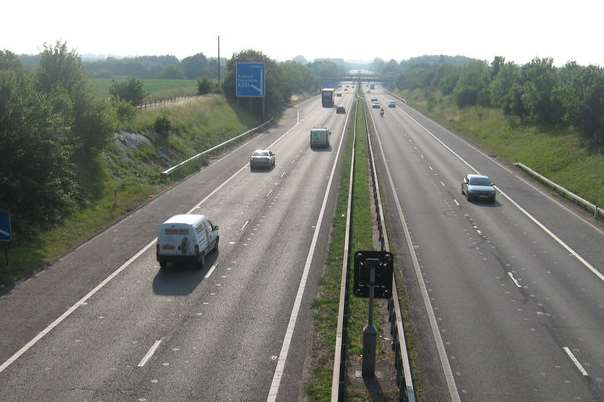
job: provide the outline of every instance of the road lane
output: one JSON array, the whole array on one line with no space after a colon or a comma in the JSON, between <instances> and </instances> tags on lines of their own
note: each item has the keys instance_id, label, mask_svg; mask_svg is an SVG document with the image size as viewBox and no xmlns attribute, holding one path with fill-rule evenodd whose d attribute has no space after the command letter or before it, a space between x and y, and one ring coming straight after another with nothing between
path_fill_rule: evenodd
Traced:
<instances>
[{"instance_id":1,"label":"road lane","mask_svg":"<svg viewBox=\"0 0 604 402\"><path fill-rule=\"evenodd\" d=\"M337 143L345 116L335 114L334 109L323 109L314 104L297 128L273 148L277 155L277 167L272 172L241 172L200 207L200 212L208 214L221 228L221 253L208 262L217 266L207 279L208 272L188 269L159 272L152 249L145 253L72 315L0 375L0 389L9 390L3 397L12 400L50 399L55 400L108 399L119 400L137 398L184 400L201 398L215 400L265 399L275 363L270 357L278 353L312 233L326 182L327 173L334 161L335 152L313 152L308 149L308 132L312 126L325 125L332 127L332 144ZM137 367L140 361L156 343L157 348L142 367ZM347 105L353 99L345 96Z\"/></svg>"},{"instance_id":2,"label":"road lane","mask_svg":"<svg viewBox=\"0 0 604 402\"><path fill-rule=\"evenodd\" d=\"M571 400L578 397L588 400L602 399L604 313L602 283L502 196L494 206L466 203L459 191L460 179L468 168L398 109L387 109L383 119L374 109L373 114L395 182L397 193L404 207L421 262L422 268L443 335L451 364L456 372L456 381L463 400ZM564 352L563 347L569 345L579 352L584 361L588 361L592 371L589 377L583 376ZM506 178L500 177L495 180L505 190ZM383 105L389 97L378 95ZM583 225L588 232L593 229L588 225Z\"/></svg>"}]
</instances>

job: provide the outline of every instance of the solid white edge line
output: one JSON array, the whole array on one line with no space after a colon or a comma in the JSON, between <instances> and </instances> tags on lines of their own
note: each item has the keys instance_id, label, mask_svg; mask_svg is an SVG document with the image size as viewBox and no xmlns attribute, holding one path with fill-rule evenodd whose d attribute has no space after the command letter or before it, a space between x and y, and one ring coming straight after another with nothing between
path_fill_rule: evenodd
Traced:
<instances>
[{"instance_id":1,"label":"solid white edge line","mask_svg":"<svg viewBox=\"0 0 604 402\"><path fill-rule=\"evenodd\" d=\"M217 264L213 264L205 275L204 278L206 279L210 278L210 277L213 273L216 268L217 268Z\"/></svg>"},{"instance_id":2,"label":"solid white edge line","mask_svg":"<svg viewBox=\"0 0 604 402\"><path fill-rule=\"evenodd\" d=\"M460 203L455 199L453 199L455 204L459 207L460 207Z\"/></svg>"},{"instance_id":3,"label":"solid white edge line","mask_svg":"<svg viewBox=\"0 0 604 402\"><path fill-rule=\"evenodd\" d=\"M272 402L276 401L288 354L302 300L315 249L319 234L331 187L336 168L338 164L339 157L346 131L347 124L350 113L347 113L340 141L323 200L320 212L318 217L310 247L305 264L301 280L298 289L281 349L267 398L267 402Z\"/></svg>"},{"instance_id":4,"label":"solid white edge line","mask_svg":"<svg viewBox=\"0 0 604 402\"><path fill-rule=\"evenodd\" d=\"M156 243L157 238L155 238L141 249L133 256L107 277L88 293L74 304L20 349L0 365L0 374L4 371L13 363L63 321L71 315L74 311L102 288ZM186 213L188 214L197 209L206 201L246 168L247 162L242 168L237 171L224 182L193 207ZM299 124L298 122L267 147L270 148L280 141L295 129Z\"/></svg>"},{"instance_id":5,"label":"solid white edge line","mask_svg":"<svg viewBox=\"0 0 604 402\"><path fill-rule=\"evenodd\" d=\"M575 212L548 194L525 179L521 176L516 174L506 166L494 159L490 157L478 148L463 138L453 133L448 129L434 121L433 122L438 126L442 128L448 135L457 139L480 154L486 159L507 172L512 176L530 187L569 213L601 234L604 235L604 231ZM399 108L402 112L410 116L416 122L418 121L410 115L411 114L402 108ZM407 104L410 109L421 115L423 114ZM428 130L424 126L424 130Z\"/></svg>"},{"instance_id":6,"label":"solid white edge line","mask_svg":"<svg viewBox=\"0 0 604 402\"><path fill-rule=\"evenodd\" d=\"M430 325L447 384L450 396L453 402L459 402L461 401L450 364L435 315L433 309L421 271L418 259L412 241L410 234L394 184L390 170L387 163L384 164L390 186L394 199L400 221L402 225L408 247L409 252L412 258L412 263L415 271L422 296L429 320ZM386 161L386 159L381 140L379 135L376 135L383 160ZM374 127L375 128L375 121L370 113Z\"/></svg>"},{"instance_id":7,"label":"solid white edge line","mask_svg":"<svg viewBox=\"0 0 604 402\"><path fill-rule=\"evenodd\" d=\"M580 371L583 376L589 376L589 374L574 355L570 349L564 345L563 349L567 355L571 360L574 364L576 368Z\"/></svg>"},{"instance_id":8,"label":"solid white edge line","mask_svg":"<svg viewBox=\"0 0 604 402\"><path fill-rule=\"evenodd\" d=\"M597 269L563 241L559 238L543 224L522 207L502 190L498 186L494 186L500 193L518 209L559 244L575 257L597 277L602 281L604 281L604 275ZM458 159L476 173L479 174L479 171L466 161L463 158L425 127L406 111L402 111L419 126L432 136L437 141Z\"/></svg>"},{"instance_id":9,"label":"solid white edge line","mask_svg":"<svg viewBox=\"0 0 604 402\"><path fill-rule=\"evenodd\" d=\"M518 288L522 288L522 287L519 283L517 279L514 277L512 272L508 271L507 273L508 275L514 283Z\"/></svg>"},{"instance_id":10,"label":"solid white edge line","mask_svg":"<svg viewBox=\"0 0 604 402\"><path fill-rule=\"evenodd\" d=\"M145 355L141 360L138 365L138 367L143 367L147 362L153 355L159 346L161 342L161 340L157 340L151 347Z\"/></svg>"}]
</instances>

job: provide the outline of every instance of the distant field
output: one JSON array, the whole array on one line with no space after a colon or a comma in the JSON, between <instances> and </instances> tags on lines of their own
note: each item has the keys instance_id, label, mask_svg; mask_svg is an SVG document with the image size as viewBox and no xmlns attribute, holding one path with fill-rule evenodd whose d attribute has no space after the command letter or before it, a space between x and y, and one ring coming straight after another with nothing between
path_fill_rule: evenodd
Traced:
<instances>
[{"instance_id":1,"label":"distant field","mask_svg":"<svg viewBox=\"0 0 604 402\"><path fill-rule=\"evenodd\" d=\"M195 95L197 91L197 85L196 80L162 79L143 79L144 89L148 94L144 101L152 101L156 99L161 99L174 97ZM111 86L113 79L90 79L92 88L95 94L100 97L109 97L109 89Z\"/></svg>"}]
</instances>

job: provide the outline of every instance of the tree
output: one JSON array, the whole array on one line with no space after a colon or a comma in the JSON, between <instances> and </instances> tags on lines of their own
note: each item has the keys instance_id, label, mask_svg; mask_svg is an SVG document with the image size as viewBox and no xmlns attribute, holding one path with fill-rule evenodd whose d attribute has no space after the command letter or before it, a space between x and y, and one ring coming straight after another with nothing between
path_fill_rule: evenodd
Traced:
<instances>
[{"instance_id":1,"label":"tree","mask_svg":"<svg viewBox=\"0 0 604 402\"><path fill-rule=\"evenodd\" d=\"M185 78L190 79L197 79L203 77L208 77L208 60L203 53L196 53L198 54L184 58L181 62L181 67Z\"/></svg>"},{"instance_id":2,"label":"tree","mask_svg":"<svg viewBox=\"0 0 604 402\"><path fill-rule=\"evenodd\" d=\"M498 64L496 68L497 72L493 77L493 79L489 85L489 98L492 105L506 109L505 104L512 99L511 94L512 87L519 79L519 75L520 69L512 62L502 64ZM490 72L493 73L493 67ZM491 65L495 64L495 60Z\"/></svg>"},{"instance_id":3,"label":"tree","mask_svg":"<svg viewBox=\"0 0 604 402\"><path fill-rule=\"evenodd\" d=\"M294 62L303 65L307 65L308 63L307 59L302 55L297 55L291 60Z\"/></svg>"},{"instance_id":4,"label":"tree","mask_svg":"<svg viewBox=\"0 0 604 402\"><path fill-rule=\"evenodd\" d=\"M22 65L17 56L13 53L7 50L4 51L0 50L0 70L18 70L22 69Z\"/></svg>"},{"instance_id":5,"label":"tree","mask_svg":"<svg viewBox=\"0 0 604 402\"><path fill-rule=\"evenodd\" d=\"M109 92L114 99L127 101L128 102L135 106L142 104L143 101L146 95L143 82L133 77L129 77L126 81L113 81L111 86Z\"/></svg>"},{"instance_id":6,"label":"tree","mask_svg":"<svg viewBox=\"0 0 604 402\"><path fill-rule=\"evenodd\" d=\"M57 42L53 45L44 45L44 49L41 54L40 63L37 74L37 84L39 89L46 93L50 93L61 88L71 94L75 91L80 89L85 80L85 73L79 57L75 51L70 51L67 47L66 42Z\"/></svg>"},{"instance_id":7,"label":"tree","mask_svg":"<svg viewBox=\"0 0 604 402\"><path fill-rule=\"evenodd\" d=\"M562 109L559 100L554 96L557 83L557 74L551 58L536 58L524 65L521 70L522 94L522 102L528 118L532 121L544 124L558 124L562 119Z\"/></svg>"},{"instance_id":8,"label":"tree","mask_svg":"<svg viewBox=\"0 0 604 402\"><path fill-rule=\"evenodd\" d=\"M183 73L180 67L176 65L172 65L165 68L161 75L161 78L168 79L183 79L184 77Z\"/></svg>"}]
</instances>

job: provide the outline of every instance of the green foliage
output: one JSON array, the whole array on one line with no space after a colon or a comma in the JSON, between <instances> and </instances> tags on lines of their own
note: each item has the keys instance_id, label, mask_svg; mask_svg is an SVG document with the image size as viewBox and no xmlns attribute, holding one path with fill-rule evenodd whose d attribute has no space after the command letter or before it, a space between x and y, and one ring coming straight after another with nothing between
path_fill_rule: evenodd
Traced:
<instances>
[{"instance_id":1,"label":"green foliage","mask_svg":"<svg viewBox=\"0 0 604 402\"><path fill-rule=\"evenodd\" d=\"M112 81L112 84L109 90L110 95L116 100L120 100L128 102L135 106L142 104L146 95L143 82L133 77L131 77L124 81Z\"/></svg>"},{"instance_id":2,"label":"green foliage","mask_svg":"<svg viewBox=\"0 0 604 402\"><path fill-rule=\"evenodd\" d=\"M21 63L18 57L13 53L7 50L0 50L0 70L20 70L22 67Z\"/></svg>"},{"instance_id":3,"label":"green foliage","mask_svg":"<svg viewBox=\"0 0 604 402\"><path fill-rule=\"evenodd\" d=\"M199 53L192 56L187 57L182 60L181 63L182 70L185 78L190 79L197 79L201 77L207 78L211 73L209 70L209 65L208 60L203 53ZM215 71L214 74L218 74Z\"/></svg>"},{"instance_id":4,"label":"green foliage","mask_svg":"<svg viewBox=\"0 0 604 402\"><path fill-rule=\"evenodd\" d=\"M44 49L41 55L40 64L37 74L37 86L42 92L51 93L58 88L62 88L72 94L76 91L81 89L85 82L85 73L79 57L76 52L68 49L66 42L57 42L53 45L44 45Z\"/></svg>"},{"instance_id":5,"label":"green foliage","mask_svg":"<svg viewBox=\"0 0 604 402\"><path fill-rule=\"evenodd\" d=\"M136 107L129 102L122 100L118 100L113 103L118 121L122 125L126 125L132 121L136 112Z\"/></svg>"},{"instance_id":6,"label":"green foliage","mask_svg":"<svg viewBox=\"0 0 604 402\"><path fill-rule=\"evenodd\" d=\"M74 149L69 128L63 125L63 119L60 114L53 112L52 103L46 97L38 95L32 77L16 71L0 71L0 147L2 154L0 161L1 178L0 208L11 211L16 232L28 237L28 232L22 232L33 221L35 227L56 223L74 206L74 195L78 190L72 160Z\"/></svg>"},{"instance_id":7,"label":"green foliage","mask_svg":"<svg viewBox=\"0 0 604 402\"><path fill-rule=\"evenodd\" d=\"M211 89L211 85L210 81L206 78L197 81L197 89L198 87L197 93L200 95L204 95L209 93Z\"/></svg>"},{"instance_id":8,"label":"green foliage","mask_svg":"<svg viewBox=\"0 0 604 402\"><path fill-rule=\"evenodd\" d=\"M161 137L165 139L173 128L170 119L165 115L161 115L156 118L156 119L153 125L153 127L154 131L160 135Z\"/></svg>"},{"instance_id":9,"label":"green foliage","mask_svg":"<svg viewBox=\"0 0 604 402\"><path fill-rule=\"evenodd\" d=\"M172 65L165 68L160 77L160 78L171 79L183 79L184 77L183 73L179 65Z\"/></svg>"}]
</instances>

